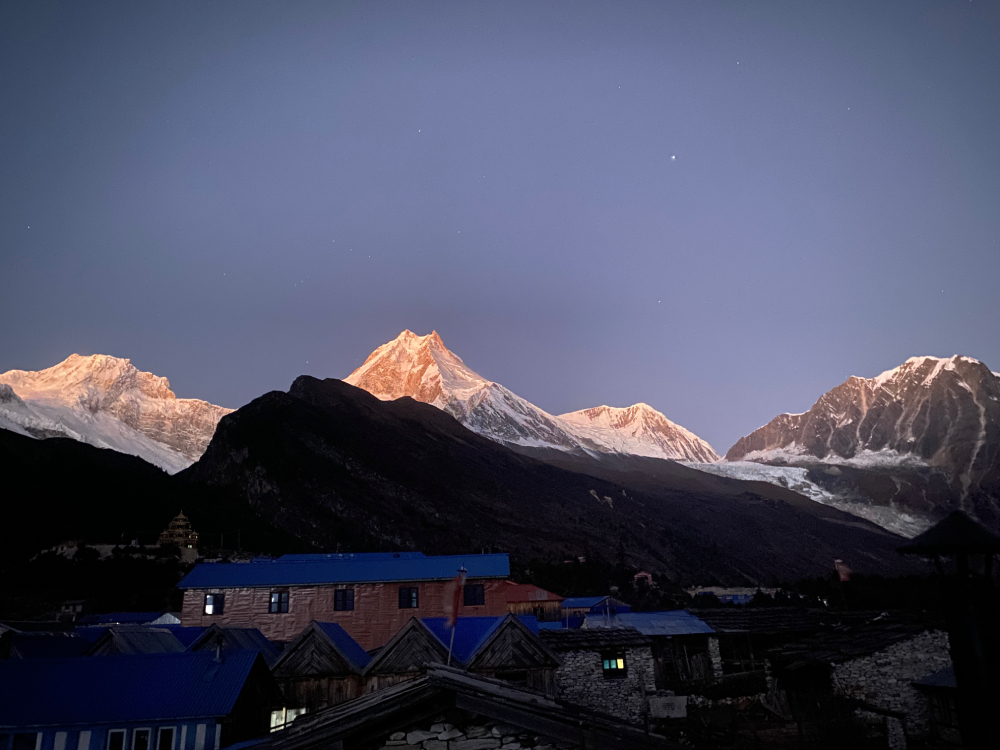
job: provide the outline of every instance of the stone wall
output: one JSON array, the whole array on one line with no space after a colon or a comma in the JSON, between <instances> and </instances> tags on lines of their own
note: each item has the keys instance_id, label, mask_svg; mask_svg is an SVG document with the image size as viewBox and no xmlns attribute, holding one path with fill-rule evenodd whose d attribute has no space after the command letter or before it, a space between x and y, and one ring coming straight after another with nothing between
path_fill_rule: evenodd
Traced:
<instances>
[{"instance_id":1,"label":"stone wall","mask_svg":"<svg viewBox=\"0 0 1000 750\"><path fill-rule=\"evenodd\" d=\"M418 725L407 730L393 733L380 745L375 746L381 750L467 750L577 750L578 745L556 741L524 730L520 728L489 721L482 718L457 724L446 723L442 716L435 723Z\"/></svg>"},{"instance_id":2,"label":"stone wall","mask_svg":"<svg viewBox=\"0 0 1000 750\"><path fill-rule=\"evenodd\" d=\"M897 643L872 655L835 665L832 674L833 692L842 696L862 701L868 706L901 714L904 719L897 721L889 720L889 733L890 747L894 750L901 750L906 747L906 738L923 739L929 731L929 710L926 699L914 688L911 683L949 666L950 660L947 634L941 631L928 631L911 639Z\"/></svg>"},{"instance_id":3,"label":"stone wall","mask_svg":"<svg viewBox=\"0 0 1000 750\"><path fill-rule=\"evenodd\" d=\"M556 682L559 697L570 702L618 717L636 725L642 725L645 719L647 695L656 694L652 653L650 646L639 646L625 649L627 674L625 678L610 679L604 677L601 651L596 650L562 651L558 654L565 663L556 671Z\"/></svg>"}]
</instances>

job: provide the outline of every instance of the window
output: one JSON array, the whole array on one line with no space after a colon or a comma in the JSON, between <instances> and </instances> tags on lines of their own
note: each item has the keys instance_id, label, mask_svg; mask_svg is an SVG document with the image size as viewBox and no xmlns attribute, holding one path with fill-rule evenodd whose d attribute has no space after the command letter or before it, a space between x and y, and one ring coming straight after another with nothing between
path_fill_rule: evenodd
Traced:
<instances>
[{"instance_id":1,"label":"window","mask_svg":"<svg viewBox=\"0 0 1000 750\"><path fill-rule=\"evenodd\" d=\"M354 589L352 588L334 590L334 611L350 611L354 610Z\"/></svg>"},{"instance_id":2,"label":"window","mask_svg":"<svg viewBox=\"0 0 1000 750\"><path fill-rule=\"evenodd\" d=\"M151 730L147 728L143 729L135 729L133 733L132 750L151 750L150 746Z\"/></svg>"},{"instance_id":3,"label":"window","mask_svg":"<svg viewBox=\"0 0 1000 750\"><path fill-rule=\"evenodd\" d=\"M125 730L121 729L122 730L109 730L107 737L107 750L124 750L125 744Z\"/></svg>"},{"instance_id":4,"label":"window","mask_svg":"<svg viewBox=\"0 0 1000 750\"><path fill-rule=\"evenodd\" d=\"M283 708L281 709L273 710L271 714L271 733L283 729L296 718L307 713L307 708Z\"/></svg>"},{"instance_id":5,"label":"window","mask_svg":"<svg viewBox=\"0 0 1000 750\"><path fill-rule=\"evenodd\" d=\"M157 750L174 750L174 745L175 727L163 727L158 730Z\"/></svg>"},{"instance_id":6,"label":"window","mask_svg":"<svg viewBox=\"0 0 1000 750\"><path fill-rule=\"evenodd\" d=\"M211 593L205 595L204 604L204 614L209 615L219 615L223 614L224 608L224 593Z\"/></svg>"},{"instance_id":7,"label":"window","mask_svg":"<svg viewBox=\"0 0 1000 750\"><path fill-rule=\"evenodd\" d=\"M609 652L601 654L603 669L604 678L613 679L623 678L627 676L627 667L624 652Z\"/></svg>"},{"instance_id":8,"label":"window","mask_svg":"<svg viewBox=\"0 0 1000 750\"><path fill-rule=\"evenodd\" d=\"M399 609L417 608L419 603L418 596L418 587L399 587Z\"/></svg>"},{"instance_id":9,"label":"window","mask_svg":"<svg viewBox=\"0 0 1000 750\"><path fill-rule=\"evenodd\" d=\"M12 750L35 750L39 744L40 734L33 732L31 733L18 733L14 734Z\"/></svg>"},{"instance_id":10,"label":"window","mask_svg":"<svg viewBox=\"0 0 1000 750\"><path fill-rule=\"evenodd\" d=\"M464 585L463 596L463 602L465 606L475 606L484 605L485 601L484 586L483 584Z\"/></svg>"},{"instance_id":11,"label":"window","mask_svg":"<svg viewBox=\"0 0 1000 750\"><path fill-rule=\"evenodd\" d=\"M285 592L273 592L270 594L269 609L268 608L269 613L287 613L289 610L289 594L286 590Z\"/></svg>"}]
</instances>

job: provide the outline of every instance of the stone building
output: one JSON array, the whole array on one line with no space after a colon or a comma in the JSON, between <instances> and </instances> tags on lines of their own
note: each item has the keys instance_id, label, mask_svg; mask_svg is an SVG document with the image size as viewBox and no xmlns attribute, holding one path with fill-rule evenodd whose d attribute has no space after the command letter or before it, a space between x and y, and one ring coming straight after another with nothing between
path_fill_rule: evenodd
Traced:
<instances>
[{"instance_id":1,"label":"stone building","mask_svg":"<svg viewBox=\"0 0 1000 750\"><path fill-rule=\"evenodd\" d=\"M948 636L944 631L912 614L895 616L884 613L859 624L847 626L778 648L770 654L776 692L782 692L792 713L805 736L828 736L831 731L845 730L851 724L860 727L869 735L875 732L883 735L891 750L901 750L927 739L930 729L930 708L928 700L914 684L950 666Z\"/></svg>"},{"instance_id":2,"label":"stone building","mask_svg":"<svg viewBox=\"0 0 1000 750\"><path fill-rule=\"evenodd\" d=\"M314 750L320 748L351 750L552 750L602 749L607 750L680 750L680 746L613 717L504 682L435 664L423 676L296 719L285 731L274 733L254 750Z\"/></svg>"},{"instance_id":3,"label":"stone building","mask_svg":"<svg viewBox=\"0 0 1000 750\"><path fill-rule=\"evenodd\" d=\"M618 717L633 724L642 725L648 713L648 697L655 694L654 666L650 639L633 628L611 628L613 629L543 630L539 632L545 644L564 662L556 671L557 694L561 699Z\"/></svg>"},{"instance_id":4,"label":"stone building","mask_svg":"<svg viewBox=\"0 0 1000 750\"><path fill-rule=\"evenodd\" d=\"M157 545L162 546L168 544L175 544L182 550L188 549L193 550L197 548L198 538L198 533L192 529L191 523L182 511L169 523L167 528L159 535Z\"/></svg>"}]
</instances>

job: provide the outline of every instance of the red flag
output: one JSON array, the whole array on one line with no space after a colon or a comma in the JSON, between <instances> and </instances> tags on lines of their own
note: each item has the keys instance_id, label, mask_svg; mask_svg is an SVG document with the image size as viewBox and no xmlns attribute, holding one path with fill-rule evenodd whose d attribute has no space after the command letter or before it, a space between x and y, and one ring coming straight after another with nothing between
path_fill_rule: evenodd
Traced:
<instances>
[{"instance_id":1,"label":"red flag","mask_svg":"<svg viewBox=\"0 0 1000 750\"><path fill-rule=\"evenodd\" d=\"M833 561L840 580L842 582L846 582L850 580L851 570L849 566L842 560L838 558Z\"/></svg>"},{"instance_id":2,"label":"red flag","mask_svg":"<svg viewBox=\"0 0 1000 750\"><path fill-rule=\"evenodd\" d=\"M467 570L463 567L452 581L446 586L445 595L445 610L447 617L447 627L454 628L457 621L458 614L463 592L466 575Z\"/></svg>"}]
</instances>

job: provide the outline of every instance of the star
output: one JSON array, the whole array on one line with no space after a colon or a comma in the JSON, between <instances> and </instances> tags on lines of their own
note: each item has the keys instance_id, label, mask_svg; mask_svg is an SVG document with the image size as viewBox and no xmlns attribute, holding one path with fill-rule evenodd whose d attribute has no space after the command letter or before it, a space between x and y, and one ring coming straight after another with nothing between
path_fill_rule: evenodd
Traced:
<instances>
[{"instance_id":1,"label":"star","mask_svg":"<svg viewBox=\"0 0 1000 750\"><path fill-rule=\"evenodd\" d=\"M671 155L671 160L676 160L676 155Z\"/></svg>"}]
</instances>

